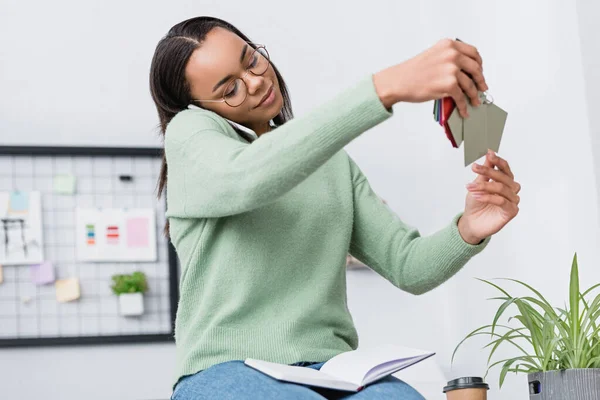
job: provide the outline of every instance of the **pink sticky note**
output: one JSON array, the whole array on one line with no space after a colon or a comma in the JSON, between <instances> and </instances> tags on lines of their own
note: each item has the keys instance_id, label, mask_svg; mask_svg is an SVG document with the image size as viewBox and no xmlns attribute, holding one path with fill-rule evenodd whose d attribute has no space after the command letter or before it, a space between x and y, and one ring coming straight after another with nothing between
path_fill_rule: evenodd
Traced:
<instances>
[{"instance_id":1,"label":"pink sticky note","mask_svg":"<svg viewBox=\"0 0 600 400\"><path fill-rule=\"evenodd\" d=\"M127 242L128 247L149 247L149 222L148 218L144 217L136 217L134 218L128 218L126 222Z\"/></svg>"},{"instance_id":2,"label":"pink sticky note","mask_svg":"<svg viewBox=\"0 0 600 400\"><path fill-rule=\"evenodd\" d=\"M45 284L49 283L54 282L55 278L53 266L51 262L44 262L37 265L31 265L31 278L33 282L39 285Z\"/></svg>"}]
</instances>

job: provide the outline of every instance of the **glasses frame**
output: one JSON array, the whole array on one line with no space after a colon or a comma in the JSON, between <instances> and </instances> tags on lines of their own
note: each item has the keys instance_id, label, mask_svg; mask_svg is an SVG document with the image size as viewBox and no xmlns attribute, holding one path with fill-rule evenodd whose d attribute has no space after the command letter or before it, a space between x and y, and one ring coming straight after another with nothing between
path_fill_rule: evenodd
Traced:
<instances>
[{"instance_id":1,"label":"glasses frame","mask_svg":"<svg viewBox=\"0 0 600 400\"><path fill-rule=\"evenodd\" d=\"M263 73L257 74L251 71L250 68L245 67L245 73L241 77L235 79L241 79L242 83L246 86L246 94L244 98L240 104L235 106L228 103L225 98L225 93L230 84L229 84L223 88L223 93L222 98L217 100L213 99L201 100L203 99L192 99L192 101L197 102L201 102L224 103L231 107L235 108L241 106L246 100L248 95L248 91L247 86L244 80L248 73L251 73L256 76L262 76L268 69L268 65L270 65L270 56L266 48L266 45L249 42L247 43L252 46L256 46L253 49L252 55L256 52L261 48L266 52L267 67Z\"/></svg>"}]
</instances>

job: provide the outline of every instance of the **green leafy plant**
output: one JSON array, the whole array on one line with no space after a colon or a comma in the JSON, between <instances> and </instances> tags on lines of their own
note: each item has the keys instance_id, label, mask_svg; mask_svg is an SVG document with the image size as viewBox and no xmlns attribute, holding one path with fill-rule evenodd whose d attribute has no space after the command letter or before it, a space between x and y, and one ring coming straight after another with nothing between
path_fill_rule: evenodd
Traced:
<instances>
[{"instance_id":1,"label":"green leafy plant","mask_svg":"<svg viewBox=\"0 0 600 400\"><path fill-rule=\"evenodd\" d=\"M147 291L148 288L146 276L143 272L136 271L131 274L117 274L112 276L112 283L111 288L114 294L118 295L126 293L135 293L139 292L143 293Z\"/></svg>"},{"instance_id":2,"label":"green leafy plant","mask_svg":"<svg viewBox=\"0 0 600 400\"><path fill-rule=\"evenodd\" d=\"M521 297L513 297L506 290L490 281L479 279L500 291L501 296L488 299L501 301L491 324L480 327L467 335L456 347L452 356L452 362L458 349L467 339L481 335L490 335L490 341L484 348L489 348L486 377L492 367L502 365L498 383L501 388L508 372L525 373L578 368L600 368L600 329L598 322L600 315L600 294L590 296L600 285L594 285L580 293L577 253L575 253L572 262L569 292L569 304L562 308L552 307L541 293L528 284L513 279L501 278L526 288L530 295ZM499 347L504 344L512 346L520 354L514 357L492 362L492 358ZM499 324L499 319L510 309L516 311L508 318L507 325L514 321L514 326Z\"/></svg>"}]
</instances>

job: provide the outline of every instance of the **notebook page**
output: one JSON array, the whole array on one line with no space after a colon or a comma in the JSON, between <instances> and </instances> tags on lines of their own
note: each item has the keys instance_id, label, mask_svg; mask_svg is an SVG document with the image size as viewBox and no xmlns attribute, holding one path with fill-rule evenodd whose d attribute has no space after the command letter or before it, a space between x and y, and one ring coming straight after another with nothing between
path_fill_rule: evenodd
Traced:
<instances>
[{"instance_id":1,"label":"notebook page","mask_svg":"<svg viewBox=\"0 0 600 400\"><path fill-rule=\"evenodd\" d=\"M320 371L339 379L354 383L358 386L362 385L363 380L370 370L380 365L391 361L402 360L415 357L423 356L432 353L423 350L388 344L389 345L360 347L356 350L343 353L336 356L331 359L324 364Z\"/></svg>"},{"instance_id":2,"label":"notebook page","mask_svg":"<svg viewBox=\"0 0 600 400\"><path fill-rule=\"evenodd\" d=\"M313 386L349 391L357 391L358 387L352 383L344 381L317 370L310 368L297 366L293 366L248 358L245 360L245 364L274 378L283 381Z\"/></svg>"},{"instance_id":3,"label":"notebook page","mask_svg":"<svg viewBox=\"0 0 600 400\"><path fill-rule=\"evenodd\" d=\"M399 371L406 368L434 355L433 352L425 355L406 359L391 361L377 366L370 370L364 378L362 383L365 385L369 384L381 378Z\"/></svg>"}]
</instances>

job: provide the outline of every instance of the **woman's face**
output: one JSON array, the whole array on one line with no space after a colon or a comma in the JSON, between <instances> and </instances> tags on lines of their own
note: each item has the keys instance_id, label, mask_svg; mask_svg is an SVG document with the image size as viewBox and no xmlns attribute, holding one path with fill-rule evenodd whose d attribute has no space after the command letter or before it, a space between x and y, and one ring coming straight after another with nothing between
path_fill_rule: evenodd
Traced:
<instances>
[{"instance_id":1,"label":"woman's face","mask_svg":"<svg viewBox=\"0 0 600 400\"><path fill-rule=\"evenodd\" d=\"M222 100L224 95L232 96L234 92L245 88L230 84L237 78L241 78L245 75L243 81L247 88L247 95L242 104L234 108L225 102L210 102L200 101L195 103L224 117L253 129L258 135L268 131L268 122L280 113L283 104L283 100L276 75L272 65L268 64L266 72L258 76L250 72L246 74L246 68L255 64L252 56L254 49L234 33L222 28L214 28L207 35L205 40L200 47L193 52L186 66L186 78L190 85L192 98L203 100ZM273 92L262 104L261 102L270 91L271 87Z\"/></svg>"}]
</instances>

